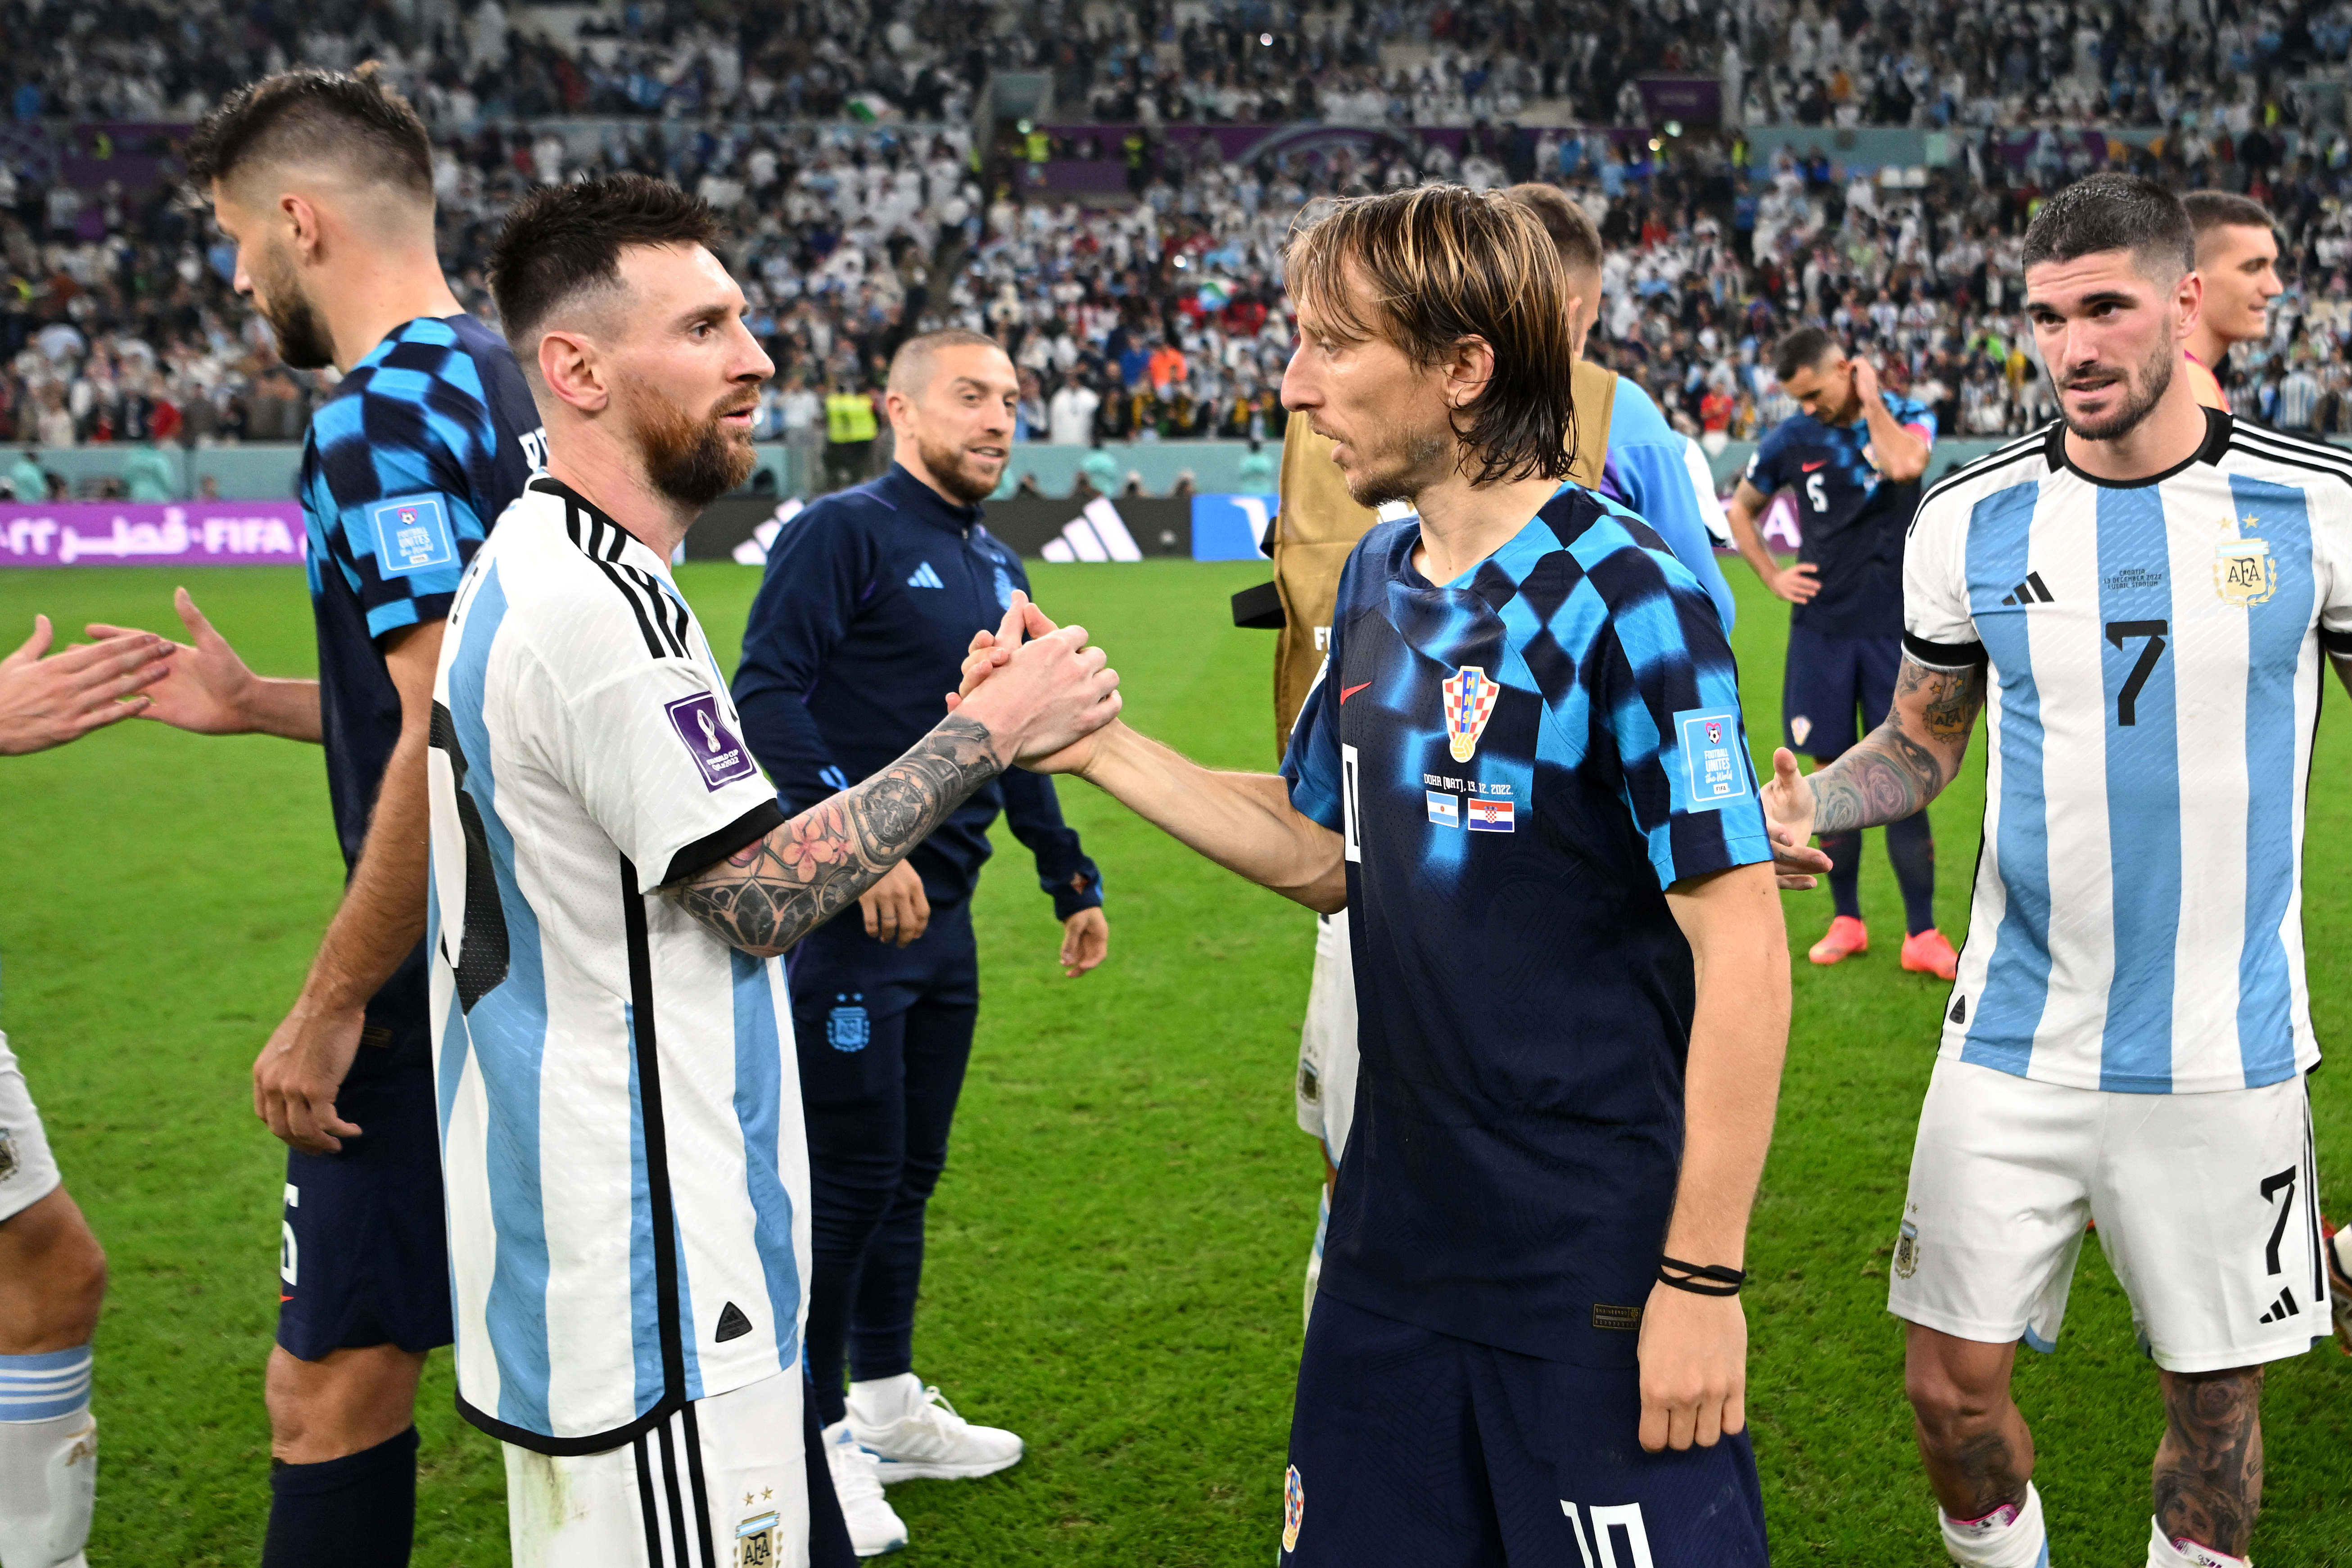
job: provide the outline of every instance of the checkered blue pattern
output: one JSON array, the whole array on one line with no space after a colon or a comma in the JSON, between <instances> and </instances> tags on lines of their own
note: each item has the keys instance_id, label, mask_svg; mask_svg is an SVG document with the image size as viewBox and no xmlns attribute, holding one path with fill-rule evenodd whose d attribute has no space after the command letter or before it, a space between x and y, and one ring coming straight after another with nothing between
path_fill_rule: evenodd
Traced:
<instances>
[{"instance_id":1,"label":"checkered blue pattern","mask_svg":"<svg viewBox=\"0 0 2352 1568\"><path fill-rule=\"evenodd\" d=\"M1872 436L1865 419L1838 426L1801 413L1774 426L1759 444L1742 478L1767 497L1788 489L1794 498L1801 542L1800 559L1817 567L1820 590L1812 599L1792 607L1791 623L1827 636L1891 637L1901 636L1901 577L1904 541L1924 489L1921 481L1885 482L1870 453ZM1932 445L1937 437L1933 409L1913 398L1882 392L1885 407L1896 424Z\"/></svg>"},{"instance_id":2,"label":"checkered blue pattern","mask_svg":"<svg viewBox=\"0 0 2352 1568\"><path fill-rule=\"evenodd\" d=\"M1665 900L1672 885L1770 858L1738 703L1736 668L1711 598L1653 530L1622 506L1563 486L1517 536L1458 580L1433 584L1413 566L1418 519L1376 527L1342 572L1327 670L1304 707L1284 764L1297 808L1344 836L1361 1052L1356 1112L1331 1217L1320 1288L1370 1311L1521 1353L1593 1365L1631 1365L1637 1336L1610 1328L1647 1300L1672 1199L1682 1134L1681 1073L1696 989L1690 952ZM1444 684L1475 668L1497 694L1475 736L1449 736Z\"/></svg>"},{"instance_id":3,"label":"checkered blue pattern","mask_svg":"<svg viewBox=\"0 0 2352 1568\"><path fill-rule=\"evenodd\" d=\"M301 491L310 539L309 568L313 596L320 594L322 572L337 571L360 601L371 638L445 616L460 574L497 514L515 496L531 464L524 458L516 474L516 436L501 434L475 344L459 336L467 319L418 318L397 329L355 366L312 417L303 455ZM436 500L452 549L432 552L433 564L415 571L389 570L379 555L381 531L373 512L389 501Z\"/></svg>"}]
</instances>

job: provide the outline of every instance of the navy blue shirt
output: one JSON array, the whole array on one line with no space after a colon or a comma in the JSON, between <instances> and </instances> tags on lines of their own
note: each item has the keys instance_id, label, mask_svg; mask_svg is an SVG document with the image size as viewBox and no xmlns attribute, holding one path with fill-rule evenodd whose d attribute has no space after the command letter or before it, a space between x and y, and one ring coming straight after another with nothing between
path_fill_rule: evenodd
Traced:
<instances>
[{"instance_id":1,"label":"navy blue shirt","mask_svg":"<svg viewBox=\"0 0 2352 1568\"><path fill-rule=\"evenodd\" d=\"M460 576L483 538L544 458L544 438L533 400L504 338L471 316L413 319L386 336L346 374L313 415L306 434L299 484L308 536L306 564L318 639L322 733L333 818L348 871L357 867L373 810L402 726L402 708L383 652L387 639L415 625L445 619ZM409 1052L430 1052L422 943L368 1005L369 1042Z\"/></svg>"},{"instance_id":2,"label":"navy blue shirt","mask_svg":"<svg viewBox=\"0 0 2352 1568\"><path fill-rule=\"evenodd\" d=\"M974 631L997 627L1015 589L1028 589L1018 554L986 532L981 507L955 507L895 463L880 479L820 499L796 515L777 536L750 616L732 690L748 742L776 787L782 810L793 816L888 766L938 723ZM968 900L991 848L986 831L1001 811L1033 858L1059 919L1101 903L1099 873L1063 819L1049 779L1013 768L976 792L908 857L934 908Z\"/></svg>"},{"instance_id":3,"label":"navy blue shirt","mask_svg":"<svg viewBox=\"0 0 2352 1568\"><path fill-rule=\"evenodd\" d=\"M1834 637L1899 638L1903 632L1902 566L1905 540L1924 490L1923 480L1886 483L1875 465L1866 420L1838 426L1801 413L1780 423L1761 441L1743 478L1766 497L1784 488L1793 489L1801 538L1799 560L1815 565L1820 590L1811 601L1792 606L1790 624ZM1896 424L1933 445L1937 424L1932 409L1914 399L1881 393Z\"/></svg>"},{"instance_id":4,"label":"navy blue shirt","mask_svg":"<svg viewBox=\"0 0 2352 1568\"><path fill-rule=\"evenodd\" d=\"M1320 1288L1366 1310L1468 1340L1576 1365L1631 1366L1674 1202L1683 1136L1683 1071L1695 994L1693 957L1664 896L1673 883L1770 858L1727 640L1711 598L1653 530L1616 504L1566 485L1513 540L1456 581L1433 585L1412 564L1418 519L1375 526L1342 571L1326 672L1307 700L1283 766L1297 810L1343 835L1361 1053L1355 1111L1327 1233Z\"/></svg>"}]
</instances>

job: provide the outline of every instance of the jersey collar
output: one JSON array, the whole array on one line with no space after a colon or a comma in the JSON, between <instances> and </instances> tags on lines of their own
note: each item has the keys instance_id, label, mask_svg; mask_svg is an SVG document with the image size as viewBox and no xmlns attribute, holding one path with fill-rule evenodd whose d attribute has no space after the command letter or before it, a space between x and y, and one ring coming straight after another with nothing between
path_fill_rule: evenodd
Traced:
<instances>
[{"instance_id":1,"label":"jersey collar","mask_svg":"<svg viewBox=\"0 0 2352 1568\"><path fill-rule=\"evenodd\" d=\"M562 480L543 471L531 478L528 489L559 499L563 504L565 528L573 543L593 560L652 567L666 578L670 575L668 563L594 504Z\"/></svg>"},{"instance_id":2,"label":"jersey collar","mask_svg":"<svg viewBox=\"0 0 2352 1568\"><path fill-rule=\"evenodd\" d=\"M2101 488L2128 489L2159 485L2199 463L2217 463L2228 447L2234 421L2231 415L2209 406L2203 408L2207 422L2207 437L2189 458L2159 473L2132 479L2105 479L2086 472L2073 462L2066 450L2064 420L2054 420L2049 427L2044 441L2044 457L2053 472L2063 470Z\"/></svg>"},{"instance_id":3,"label":"jersey collar","mask_svg":"<svg viewBox=\"0 0 2352 1568\"><path fill-rule=\"evenodd\" d=\"M947 531L965 536L978 530L984 513L981 504L953 505L893 460L886 473L868 487L871 492L898 511Z\"/></svg>"}]
</instances>

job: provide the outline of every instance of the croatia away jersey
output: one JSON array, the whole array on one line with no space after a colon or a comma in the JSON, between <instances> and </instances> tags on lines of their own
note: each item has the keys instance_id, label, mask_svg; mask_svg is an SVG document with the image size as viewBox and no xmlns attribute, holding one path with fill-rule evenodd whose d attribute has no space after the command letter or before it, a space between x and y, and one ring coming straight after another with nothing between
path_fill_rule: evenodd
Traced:
<instances>
[{"instance_id":1,"label":"croatia away jersey","mask_svg":"<svg viewBox=\"0 0 2352 1568\"><path fill-rule=\"evenodd\" d=\"M2189 462L2135 484L2095 480L2070 464L2059 424L1948 479L1923 500L1906 556L1906 655L1943 670L1989 665L1987 806L1969 928L1943 1032L1942 1054L2057 1085L2142 1093L2214 1091L2270 1085L2318 1060L2305 986L2300 893L2305 795L2326 652L2352 654L2352 455L2251 427L2208 409L2208 437Z\"/></svg>"},{"instance_id":2,"label":"croatia away jersey","mask_svg":"<svg viewBox=\"0 0 2352 1568\"><path fill-rule=\"evenodd\" d=\"M755 840L783 819L755 763L706 640L659 556L559 481L541 474L506 513L468 569L450 614L436 684L430 768L433 868L429 924L435 1057L449 1219L459 1400L468 1418L504 1440L548 1453L612 1448L687 1403L793 1369L807 1282L809 1175L783 966L737 952L656 891Z\"/></svg>"},{"instance_id":3,"label":"croatia away jersey","mask_svg":"<svg viewBox=\"0 0 2352 1568\"><path fill-rule=\"evenodd\" d=\"M1441 1332L1557 1362L1630 1367L1674 1200L1683 1132L1682 1076L1695 993L1691 953L1664 895L1672 884L1770 858L1728 648L1716 608L1697 582L1641 520L1581 489L1564 485L1517 536L1457 581L1433 584L1412 564L1419 519L1378 524L1358 545L1342 574L1327 666L1304 707L1283 765L1297 809L1343 835L1361 1053L1354 1116L1328 1230L1319 1288L1366 1310Z\"/></svg>"}]
</instances>

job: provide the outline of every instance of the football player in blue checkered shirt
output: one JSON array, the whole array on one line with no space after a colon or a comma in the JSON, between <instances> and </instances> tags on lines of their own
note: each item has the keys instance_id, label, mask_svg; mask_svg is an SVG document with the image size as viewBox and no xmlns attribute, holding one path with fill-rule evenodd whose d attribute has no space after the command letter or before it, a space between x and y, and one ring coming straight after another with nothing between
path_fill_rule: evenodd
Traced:
<instances>
[{"instance_id":1,"label":"football player in blue checkered shirt","mask_svg":"<svg viewBox=\"0 0 2352 1568\"><path fill-rule=\"evenodd\" d=\"M1570 413L1569 295L1556 248L1531 216L1501 195L1441 185L1343 202L1291 242L1286 272L1302 328L1283 398L1328 437L1359 504L1409 501L1419 514L1373 528L1344 569L1324 675L1307 698L1279 776L1208 772L1118 724L1032 767L1081 775L1225 867L1316 910L1349 910L1362 1060L1295 1404L1282 1544L1285 1568L1480 1562L1585 1568L1594 1562L1711 1568L1766 1562L1763 1510L1743 1414L1747 1324L1738 1300L1748 1215L1769 1142L1790 1009L1786 942L1727 644L1710 597L1640 518L1560 479ZM982 680L998 653L982 634L966 677Z\"/></svg>"},{"instance_id":2,"label":"football player in blue checkered shirt","mask_svg":"<svg viewBox=\"0 0 2352 1568\"><path fill-rule=\"evenodd\" d=\"M265 1565L405 1563L414 1518L416 1381L426 1352L452 1341L425 968L425 754L441 626L467 560L541 460L543 438L531 396L502 337L459 308L436 257L430 141L411 107L364 67L356 74L299 69L233 93L199 130L191 149L191 179L213 196L216 222L237 247L236 282L273 326L281 359L298 370L336 365L343 378L311 419L300 468L320 679L257 680L182 591L177 606L195 637L155 689L150 716L206 733L266 732L321 743L349 885L295 1005L255 1062L254 1107L289 1148L278 1334L266 1381L274 1465Z\"/></svg>"}]
</instances>

